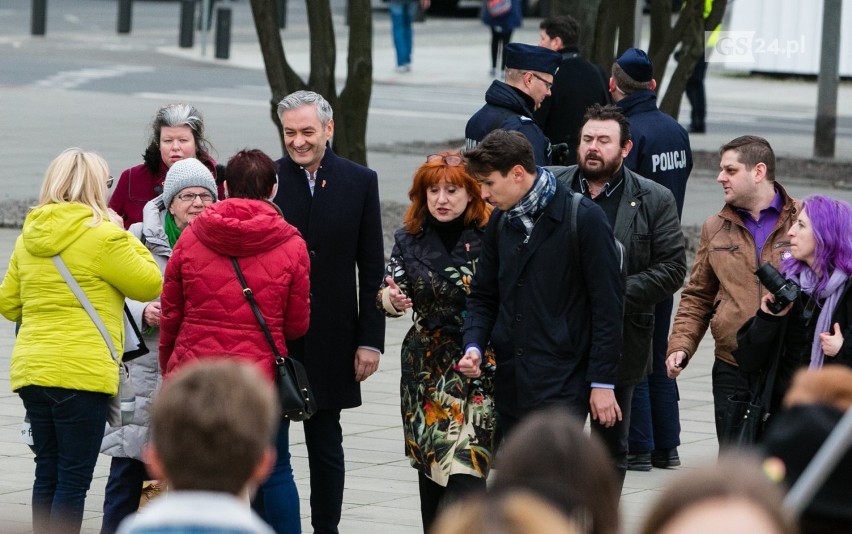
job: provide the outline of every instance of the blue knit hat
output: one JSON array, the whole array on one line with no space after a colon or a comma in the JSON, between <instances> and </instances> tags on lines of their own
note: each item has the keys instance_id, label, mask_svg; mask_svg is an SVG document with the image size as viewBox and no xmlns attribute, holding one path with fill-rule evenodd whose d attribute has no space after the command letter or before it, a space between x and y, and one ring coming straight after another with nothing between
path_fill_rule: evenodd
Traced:
<instances>
[{"instance_id":1,"label":"blue knit hat","mask_svg":"<svg viewBox=\"0 0 852 534\"><path fill-rule=\"evenodd\" d=\"M650 82L653 78L653 67L650 59L645 51L637 48L630 48L623 53L616 61L616 62L627 75L634 80L641 83Z\"/></svg>"},{"instance_id":2,"label":"blue knit hat","mask_svg":"<svg viewBox=\"0 0 852 534\"><path fill-rule=\"evenodd\" d=\"M547 73L553 75L557 72L562 61L562 55L545 47L531 45L520 43L510 43L504 47L506 68Z\"/></svg>"}]
</instances>

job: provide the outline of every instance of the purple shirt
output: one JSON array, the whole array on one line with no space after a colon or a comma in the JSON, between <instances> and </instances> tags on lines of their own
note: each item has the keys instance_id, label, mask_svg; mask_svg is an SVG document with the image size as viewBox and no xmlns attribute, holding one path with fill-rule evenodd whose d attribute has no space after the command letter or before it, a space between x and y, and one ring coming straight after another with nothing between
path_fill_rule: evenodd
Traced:
<instances>
[{"instance_id":1,"label":"purple shirt","mask_svg":"<svg viewBox=\"0 0 852 534\"><path fill-rule=\"evenodd\" d=\"M756 245L757 258L759 266L762 253L762 249L765 243L774 229L783 208L784 203L781 195L776 188L774 198L768 207L759 212L759 219L755 220L747 210L736 208L746 228L753 237Z\"/></svg>"}]
</instances>

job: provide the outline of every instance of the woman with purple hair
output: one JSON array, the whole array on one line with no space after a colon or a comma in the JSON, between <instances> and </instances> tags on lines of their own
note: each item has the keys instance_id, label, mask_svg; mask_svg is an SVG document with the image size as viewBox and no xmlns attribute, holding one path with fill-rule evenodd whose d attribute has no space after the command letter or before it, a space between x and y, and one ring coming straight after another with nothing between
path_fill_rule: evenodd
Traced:
<instances>
[{"instance_id":1,"label":"woman with purple hair","mask_svg":"<svg viewBox=\"0 0 852 534\"><path fill-rule=\"evenodd\" d=\"M849 203L821 195L812 195L804 199L796 222L789 231L790 249L781 266L782 275L802 288L799 297L775 313L770 309L776 298L770 291L762 298L759 311L738 332L738 349L733 353L741 371L747 374L766 372L775 357L780 358L768 412L773 413L780 404L789 387L793 373L801 367L817 369L830 364L852 365L852 232L852 208Z\"/></svg>"}]
</instances>

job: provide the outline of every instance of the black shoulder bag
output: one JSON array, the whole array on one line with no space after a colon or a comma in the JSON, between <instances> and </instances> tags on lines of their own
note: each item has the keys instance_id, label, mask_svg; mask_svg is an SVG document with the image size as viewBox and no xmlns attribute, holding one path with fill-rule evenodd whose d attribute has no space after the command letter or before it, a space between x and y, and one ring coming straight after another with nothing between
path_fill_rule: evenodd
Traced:
<instances>
[{"instance_id":1,"label":"black shoulder bag","mask_svg":"<svg viewBox=\"0 0 852 534\"><path fill-rule=\"evenodd\" d=\"M256 303L251 290L247 284L235 257L230 258L243 290L243 294L249 303L266 338L274 356L277 369L277 378L276 383L283 416L293 421L303 421L309 419L317 410L316 401L312 393L304 366L298 361L291 357L282 357L275 344L268 327Z\"/></svg>"},{"instance_id":2,"label":"black shoulder bag","mask_svg":"<svg viewBox=\"0 0 852 534\"><path fill-rule=\"evenodd\" d=\"M727 404L719 440L722 448L731 447L751 447L759 441L765 429L771 415L770 406L779 364L781 345L784 341L786 330L786 322L779 336L778 345L768 368L759 372L759 376L751 391L739 391L727 397Z\"/></svg>"}]
</instances>

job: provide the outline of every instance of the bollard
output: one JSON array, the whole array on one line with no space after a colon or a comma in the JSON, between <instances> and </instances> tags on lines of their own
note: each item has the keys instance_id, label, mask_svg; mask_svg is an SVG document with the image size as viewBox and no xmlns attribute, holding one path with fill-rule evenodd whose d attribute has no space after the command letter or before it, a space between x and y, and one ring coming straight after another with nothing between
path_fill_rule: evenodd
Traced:
<instances>
[{"instance_id":1,"label":"bollard","mask_svg":"<svg viewBox=\"0 0 852 534\"><path fill-rule=\"evenodd\" d=\"M122 34L128 34L131 32L132 16L132 0L118 0L118 10L117 33Z\"/></svg>"},{"instance_id":2,"label":"bollard","mask_svg":"<svg viewBox=\"0 0 852 534\"><path fill-rule=\"evenodd\" d=\"M230 7L218 7L216 15L215 54L216 59L229 59L231 29L232 15L232 11Z\"/></svg>"},{"instance_id":3,"label":"bollard","mask_svg":"<svg viewBox=\"0 0 852 534\"><path fill-rule=\"evenodd\" d=\"M287 0L276 0L277 10L277 14L278 26L280 30L286 28L287 18Z\"/></svg>"},{"instance_id":4,"label":"bollard","mask_svg":"<svg viewBox=\"0 0 852 534\"><path fill-rule=\"evenodd\" d=\"M194 30L195 0L181 0L181 10L179 36L179 46L182 48L192 48L194 40Z\"/></svg>"},{"instance_id":5,"label":"bollard","mask_svg":"<svg viewBox=\"0 0 852 534\"><path fill-rule=\"evenodd\" d=\"M46 20L47 0L32 0L31 34L43 36L46 32Z\"/></svg>"}]
</instances>

